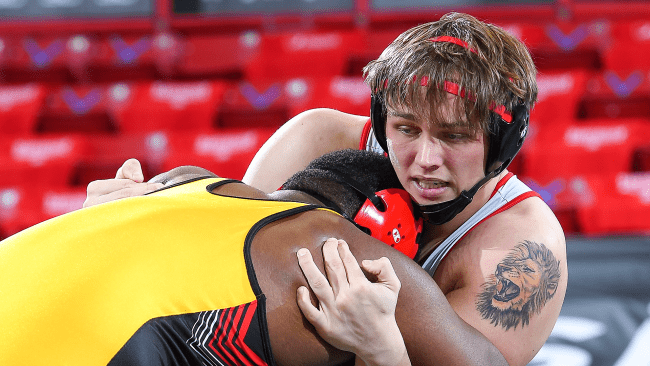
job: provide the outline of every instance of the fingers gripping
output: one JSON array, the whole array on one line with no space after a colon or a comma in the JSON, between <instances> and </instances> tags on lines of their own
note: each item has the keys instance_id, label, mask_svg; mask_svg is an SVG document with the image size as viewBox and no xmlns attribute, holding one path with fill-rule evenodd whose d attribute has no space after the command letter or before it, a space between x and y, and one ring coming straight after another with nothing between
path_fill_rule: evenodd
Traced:
<instances>
[{"instance_id":1,"label":"fingers gripping","mask_svg":"<svg viewBox=\"0 0 650 366\"><path fill-rule=\"evenodd\" d=\"M312 324L318 333L325 341L342 350L353 352L365 360L383 360L387 350L395 347L395 339L399 338L402 345L401 335L397 326L394 313L399 289L399 282L388 259L384 258L364 263L364 268L368 268L369 272L375 273L379 281L375 284L368 281L345 241L333 239L328 239L322 247L327 279L315 264L308 250L303 248L297 252L300 266L319 303L318 309L313 305L306 287L302 285L297 292L297 302L306 319ZM404 353L403 349L399 351L400 355Z\"/></svg>"},{"instance_id":2,"label":"fingers gripping","mask_svg":"<svg viewBox=\"0 0 650 366\"><path fill-rule=\"evenodd\" d=\"M401 287L401 283L391 264L389 259L385 257L375 260L364 260L362 263L363 268L370 273L377 277L377 283L381 283L385 285L389 288L396 293L398 293Z\"/></svg>"},{"instance_id":3,"label":"fingers gripping","mask_svg":"<svg viewBox=\"0 0 650 366\"><path fill-rule=\"evenodd\" d=\"M343 240L338 240L338 253L343 263L347 276L348 283L352 284L362 282L366 282L366 277L353 254L351 252L347 243Z\"/></svg>"},{"instance_id":4,"label":"fingers gripping","mask_svg":"<svg viewBox=\"0 0 650 366\"><path fill-rule=\"evenodd\" d=\"M143 182L144 178L142 168L140 163L137 159L131 158L124 162L124 163L118 170L116 176L117 179L129 179L136 182Z\"/></svg>"},{"instance_id":5,"label":"fingers gripping","mask_svg":"<svg viewBox=\"0 0 650 366\"><path fill-rule=\"evenodd\" d=\"M339 247L340 245L338 239L330 238L326 240L323 246L323 256L326 272L335 297L337 297L341 292L349 288L348 277L346 271L346 266L339 251Z\"/></svg>"},{"instance_id":6,"label":"fingers gripping","mask_svg":"<svg viewBox=\"0 0 650 366\"><path fill-rule=\"evenodd\" d=\"M309 292L306 287L302 286L298 288L297 295L298 306L306 317L317 329L321 329L326 326L327 319L324 313L323 307L334 301L334 296L331 288L326 278L315 264L309 250L302 248L297 252L298 260L301 269L306 278L308 283L318 300L320 309L313 305L309 296Z\"/></svg>"}]
</instances>

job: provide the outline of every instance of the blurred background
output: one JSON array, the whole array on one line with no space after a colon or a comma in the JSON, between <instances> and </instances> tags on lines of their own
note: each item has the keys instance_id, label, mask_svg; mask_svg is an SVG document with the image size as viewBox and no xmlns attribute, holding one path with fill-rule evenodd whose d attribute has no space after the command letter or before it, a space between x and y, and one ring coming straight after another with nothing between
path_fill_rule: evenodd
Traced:
<instances>
[{"instance_id":1,"label":"blurred background","mask_svg":"<svg viewBox=\"0 0 650 366\"><path fill-rule=\"evenodd\" d=\"M551 338L531 365L650 365L650 323L647 319L650 296L650 151L650 1L532 0L528 1L432 0L0 0L0 239L49 218L81 208L89 181L113 177L124 160L134 156L142 162L146 178L183 164L199 165L225 177L241 178L258 148L281 124L307 108L326 107L366 116L369 112L369 91L361 77L362 67L377 56L400 33L417 24L435 20L449 11L465 12L501 26L527 44L538 67L539 102L532 112L529 138L510 169L542 196L560 219L568 238L570 276L569 291L563 312Z\"/></svg>"}]
</instances>

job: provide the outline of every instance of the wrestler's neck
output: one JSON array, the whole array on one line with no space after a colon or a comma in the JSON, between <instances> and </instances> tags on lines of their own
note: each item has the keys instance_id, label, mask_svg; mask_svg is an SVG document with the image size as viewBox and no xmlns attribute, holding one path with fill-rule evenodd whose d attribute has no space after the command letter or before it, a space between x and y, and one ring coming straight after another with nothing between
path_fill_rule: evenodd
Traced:
<instances>
[{"instance_id":1,"label":"wrestler's neck","mask_svg":"<svg viewBox=\"0 0 650 366\"><path fill-rule=\"evenodd\" d=\"M490 198L498 183L509 171L505 170L497 176L491 179L484 185L480 188L469 205L455 217L450 221L444 224L436 226L426 224L422 243L426 243L422 252L429 252L439 245L465 222L481 208Z\"/></svg>"}]
</instances>

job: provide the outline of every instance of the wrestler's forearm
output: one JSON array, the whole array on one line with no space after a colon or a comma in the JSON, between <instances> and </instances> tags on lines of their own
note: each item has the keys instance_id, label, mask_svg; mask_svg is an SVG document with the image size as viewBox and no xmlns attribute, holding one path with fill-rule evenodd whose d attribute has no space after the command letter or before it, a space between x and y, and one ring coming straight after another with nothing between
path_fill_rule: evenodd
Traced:
<instances>
[{"instance_id":1,"label":"wrestler's forearm","mask_svg":"<svg viewBox=\"0 0 650 366\"><path fill-rule=\"evenodd\" d=\"M507 361L495 345L491 343L489 339L458 316L451 306L442 292L431 278L418 278L413 282L410 273L397 272L402 282L402 293L398 302L396 314L397 321L403 335L412 363L420 365L480 365L508 366Z\"/></svg>"},{"instance_id":2,"label":"wrestler's forearm","mask_svg":"<svg viewBox=\"0 0 650 366\"><path fill-rule=\"evenodd\" d=\"M434 364L454 365L476 365L507 366L509 365L505 358L495 345L490 342L485 336L469 325L455 327L451 326L445 327L445 331L438 338L439 342L450 342L444 346L435 348L435 350L430 350L437 360Z\"/></svg>"},{"instance_id":3,"label":"wrestler's forearm","mask_svg":"<svg viewBox=\"0 0 650 366\"><path fill-rule=\"evenodd\" d=\"M452 307L448 299L428 273L410 259L393 251L387 246L362 247L361 240L355 244L356 257L372 259L383 255L389 258L402 284L395 313L395 317L408 351L409 358L414 365L508 365L502 354L488 338L461 318Z\"/></svg>"},{"instance_id":4,"label":"wrestler's forearm","mask_svg":"<svg viewBox=\"0 0 650 366\"><path fill-rule=\"evenodd\" d=\"M358 147L363 127L367 117L355 116L333 110L323 109L317 109L304 112L294 117L275 132L256 154L241 181L267 193L275 192L288 178L308 165L312 160L330 152L350 148L354 149Z\"/></svg>"}]
</instances>

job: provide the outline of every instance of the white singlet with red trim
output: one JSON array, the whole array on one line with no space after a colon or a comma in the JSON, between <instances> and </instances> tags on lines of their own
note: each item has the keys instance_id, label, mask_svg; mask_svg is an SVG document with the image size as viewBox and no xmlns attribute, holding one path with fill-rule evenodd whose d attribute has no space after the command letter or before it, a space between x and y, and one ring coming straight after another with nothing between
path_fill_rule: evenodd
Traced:
<instances>
[{"instance_id":1,"label":"white singlet with red trim","mask_svg":"<svg viewBox=\"0 0 650 366\"><path fill-rule=\"evenodd\" d=\"M374 132L371 126L367 126L371 123L367 122L366 130L365 128L364 132L368 131L367 132L367 136L362 136L362 144L365 140L365 144L359 148L364 150L369 151L375 152L381 154L385 153L383 149L379 144L374 134Z\"/></svg>"},{"instance_id":2,"label":"white singlet with red trim","mask_svg":"<svg viewBox=\"0 0 650 366\"><path fill-rule=\"evenodd\" d=\"M432 277L438 266L447 254L453 247L457 243L473 228L478 225L481 221L488 217L507 204L522 195L533 191L513 175L508 175L510 176L506 183L502 185L484 205L436 248L434 250L425 261L422 266ZM536 193L532 196L539 196ZM502 179L507 179L507 176Z\"/></svg>"}]
</instances>

